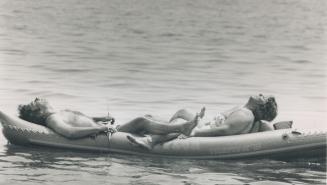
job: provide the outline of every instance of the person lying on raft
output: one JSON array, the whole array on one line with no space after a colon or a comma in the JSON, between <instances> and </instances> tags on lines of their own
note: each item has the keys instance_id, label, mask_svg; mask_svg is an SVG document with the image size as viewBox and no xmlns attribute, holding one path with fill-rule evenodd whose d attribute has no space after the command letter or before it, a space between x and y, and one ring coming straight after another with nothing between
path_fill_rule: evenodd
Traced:
<instances>
[{"instance_id":1,"label":"person lying on raft","mask_svg":"<svg viewBox=\"0 0 327 185\"><path fill-rule=\"evenodd\" d=\"M65 137L72 139L77 138L81 138L87 136L93 135L101 132L108 131L108 127L105 125L98 122L113 121L115 120L111 117L107 117L93 118L87 116L80 112L68 110L56 111L54 109L47 100L37 98L30 103L26 105L19 105L18 110L20 118L27 121L37 124L45 126L51 129L55 132ZM183 134L189 136L194 127L197 125L199 116L201 115L197 115L192 119L176 124L168 124L150 119L147 117L140 117L118 127L117 131L123 132L134 133L138 133L164 135L171 133L178 133Z\"/></svg>"},{"instance_id":2,"label":"person lying on raft","mask_svg":"<svg viewBox=\"0 0 327 185\"><path fill-rule=\"evenodd\" d=\"M274 97L270 96L266 97L261 94L257 96L251 96L245 105L240 107L236 107L219 114L212 121L208 123L204 123L200 122L191 132L189 136L192 137L204 137L219 136L236 135L257 132L263 131L274 130L264 121L272 121L277 115L277 104ZM149 135L145 137L138 137L128 136L128 139L135 144L139 145L141 147L151 150L154 145L173 139L179 136L179 134L173 133L174 134L162 135ZM192 120L195 116L191 112L184 109L181 109L175 113L169 121L171 125L174 120L178 119L182 119L188 121ZM205 108L203 108L200 114L202 118L205 112Z\"/></svg>"}]
</instances>

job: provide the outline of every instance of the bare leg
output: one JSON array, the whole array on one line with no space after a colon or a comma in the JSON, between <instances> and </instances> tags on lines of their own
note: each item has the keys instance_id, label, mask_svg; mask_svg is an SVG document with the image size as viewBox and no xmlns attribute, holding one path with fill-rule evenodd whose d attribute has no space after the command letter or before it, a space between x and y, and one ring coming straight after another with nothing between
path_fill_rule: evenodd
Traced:
<instances>
[{"instance_id":1,"label":"bare leg","mask_svg":"<svg viewBox=\"0 0 327 185\"><path fill-rule=\"evenodd\" d=\"M140 138L136 138L132 136L127 136L127 139L132 143L145 149L150 150L152 149L154 145L173 139L179 136L181 134L177 133L170 133L172 134L162 135L154 135ZM189 123L193 124L193 126L188 128L182 132L184 135L189 136L194 127L197 125L199 118L199 114L198 114L190 121L185 123Z\"/></svg>"},{"instance_id":2,"label":"bare leg","mask_svg":"<svg viewBox=\"0 0 327 185\"><path fill-rule=\"evenodd\" d=\"M188 110L186 109L181 109L179 110L173 115L169 121L170 122L174 121L174 120L179 118L183 119L187 121L191 121L194 117L195 115ZM205 107L203 107L200 112L199 115L200 118L203 118L205 113Z\"/></svg>"},{"instance_id":3,"label":"bare leg","mask_svg":"<svg viewBox=\"0 0 327 185\"><path fill-rule=\"evenodd\" d=\"M151 135L144 137L140 138L136 138L132 136L127 136L127 139L132 143L140 147L145 149L150 150L157 144L162 143L176 138L181 134L177 133L170 133L172 134L162 135Z\"/></svg>"},{"instance_id":4,"label":"bare leg","mask_svg":"<svg viewBox=\"0 0 327 185\"><path fill-rule=\"evenodd\" d=\"M135 133L140 133L157 134L159 135L171 133L182 133L186 135L189 135L193 128L197 125L198 121L197 120L199 116L197 114L196 119L182 123L174 124L169 124L162 122L157 121L144 117L140 117L120 126L118 131L122 132Z\"/></svg>"}]
</instances>

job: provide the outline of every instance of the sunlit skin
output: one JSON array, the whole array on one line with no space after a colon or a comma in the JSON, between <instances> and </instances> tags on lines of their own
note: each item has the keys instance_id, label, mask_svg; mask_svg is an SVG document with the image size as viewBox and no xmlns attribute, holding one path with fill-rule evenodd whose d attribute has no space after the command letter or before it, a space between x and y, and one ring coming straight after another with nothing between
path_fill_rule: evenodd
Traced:
<instances>
[{"instance_id":1,"label":"sunlit skin","mask_svg":"<svg viewBox=\"0 0 327 185\"><path fill-rule=\"evenodd\" d=\"M98 133L102 131L108 130L108 127L95 121L95 120L100 121L107 121L111 119L108 117L96 118L92 118L82 114L77 114L76 112L67 110L57 111L51 106L49 102L43 99L37 99L30 104L36 109L40 109L41 113L49 115L46 121L46 125L58 133L68 138L77 138Z\"/></svg>"},{"instance_id":2,"label":"sunlit skin","mask_svg":"<svg viewBox=\"0 0 327 185\"><path fill-rule=\"evenodd\" d=\"M267 98L261 94L257 96L251 96L248 101L244 106L238 107L228 110L222 113L225 117L224 123L217 127L212 128L208 125L200 128L196 127L192 130L191 136L220 136L231 135L242 134L251 132L251 127L252 129L254 121L262 120L263 116L262 114L258 114L256 118L253 113L257 106L265 104L267 102Z\"/></svg>"},{"instance_id":3,"label":"sunlit skin","mask_svg":"<svg viewBox=\"0 0 327 185\"><path fill-rule=\"evenodd\" d=\"M197 126L193 129L190 135L192 137L202 137L221 136L242 134L255 132L272 130L272 127L265 122L261 121L264 117L263 113L260 113L255 116L253 113L258 106L267 103L268 98L260 94L257 96L252 96L248 99L247 103L243 106L233 108L222 113L225 118L222 124L212 126L212 124L204 122L199 122ZM133 142L143 147L150 150L155 145L177 137L180 134L171 134L166 136L158 135L152 135L147 137L139 138L135 138L129 139ZM194 115L189 111L185 109L181 109L175 113L169 122L173 122L178 119L189 120L193 119ZM200 112L202 118L205 113L205 108L202 108L201 113ZM181 137L185 139L185 136Z\"/></svg>"},{"instance_id":4,"label":"sunlit skin","mask_svg":"<svg viewBox=\"0 0 327 185\"><path fill-rule=\"evenodd\" d=\"M265 120L267 116L262 112L258 111L258 107L264 105L268 102L268 98L260 94L257 96L251 96L244 106L233 108L222 113L223 120L220 124L204 123L199 120L205 116L205 108L202 108L198 114L194 115L190 112L184 109L177 111L170 120L170 123L156 120L152 116L139 117L119 126L118 131L136 134L149 134L151 137L135 138L131 135L127 136L127 138L131 143L150 150L156 144L170 140L182 134L185 137L202 137L221 136L242 134L268 130L272 128L260 120ZM29 104L32 108L32 110L39 110L39 113L47 116L45 120L47 126L59 134L69 138L79 138L98 133L103 131L107 131L108 127L98 122L99 121L108 121L113 119L109 117L91 118L79 112L67 110L57 111L46 100L37 98L36 100ZM184 122L171 123L178 119L182 119Z\"/></svg>"},{"instance_id":5,"label":"sunlit skin","mask_svg":"<svg viewBox=\"0 0 327 185\"><path fill-rule=\"evenodd\" d=\"M56 111L46 100L37 98L37 99L28 105L33 110L39 110L38 112L33 114L39 114L46 117L45 121L45 125L53 130L59 134L64 136L68 138L79 138L94 134L108 130L108 126L98 123L98 121L109 121L113 118L109 117L91 118L79 112L75 111L66 110ZM189 120L182 123L171 125L145 117L140 117L136 118L131 121L126 123L119 126L119 131L123 132L134 133L140 133L138 132L153 134L158 134L181 133L189 136L193 128L197 125L198 119L198 114L191 120Z\"/></svg>"}]
</instances>

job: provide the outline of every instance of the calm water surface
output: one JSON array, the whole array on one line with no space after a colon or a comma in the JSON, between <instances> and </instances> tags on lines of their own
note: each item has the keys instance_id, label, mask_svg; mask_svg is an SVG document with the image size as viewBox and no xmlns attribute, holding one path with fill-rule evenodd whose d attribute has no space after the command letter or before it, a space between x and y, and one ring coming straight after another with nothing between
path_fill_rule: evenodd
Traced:
<instances>
[{"instance_id":1,"label":"calm water surface","mask_svg":"<svg viewBox=\"0 0 327 185\"><path fill-rule=\"evenodd\" d=\"M93 116L105 115L109 111L121 124L137 116L149 113L168 119L177 109L187 107L197 112L202 106L206 106L208 119L218 112L245 103L249 95L261 93L275 95L279 105L279 114L276 120L294 120L294 127L305 130L327 130L326 122L327 118L327 38L326 34L327 22L327 3L323 0L288 0L267 1L253 0L215 0L209 1L183 0L179 1L167 0L154 1L144 0L96 0L92 1L74 0L47 0L37 1L15 0L2 0L0 4L0 110L14 114L18 104L28 102L37 96L48 98L57 109L69 108L79 110ZM126 184L194 184L326 184L326 162L316 159L287 162L270 160L228 161L206 160L179 160L151 158L98 153L82 153L19 147L8 145L6 139L0 134L0 184L89 184L101 183Z\"/></svg>"}]
</instances>

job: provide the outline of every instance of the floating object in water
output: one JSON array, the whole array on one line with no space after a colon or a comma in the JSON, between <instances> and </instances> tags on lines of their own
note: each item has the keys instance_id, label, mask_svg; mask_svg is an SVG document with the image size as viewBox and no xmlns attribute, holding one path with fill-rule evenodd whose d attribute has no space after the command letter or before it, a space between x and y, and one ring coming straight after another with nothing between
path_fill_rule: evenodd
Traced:
<instances>
[{"instance_id":1,"label":"floating object in water","mask_svg":"<svg viewBox=\"0 0 327 185\"><path fill-rule=\"evenodd\" d=\"M178 158L211 159L225 159L248 158L260 157L265 158L279 158L288 159L312 157L326 157L326 143L327 133L312 133L308 134L299 132L293 129L286 129L239 135L230 136L208 137L192 137L185 139L177 139L161 144L156 145L151 151L145 150L130 143L127 138L130 133L118 132L111 135L110 140L105 133L100 134L96 137L87 137L79 139L69 139L57 134L50 129L43 126L31 123L18 118L18 117L8 115L0 111L0 120L3 126L3 133L9 142L13 144L27 146L34 145L39 146L80 150L92 151L115 152L125 154L133 154L145 156L152 156Z\"/></svg>"}]
</instances>

